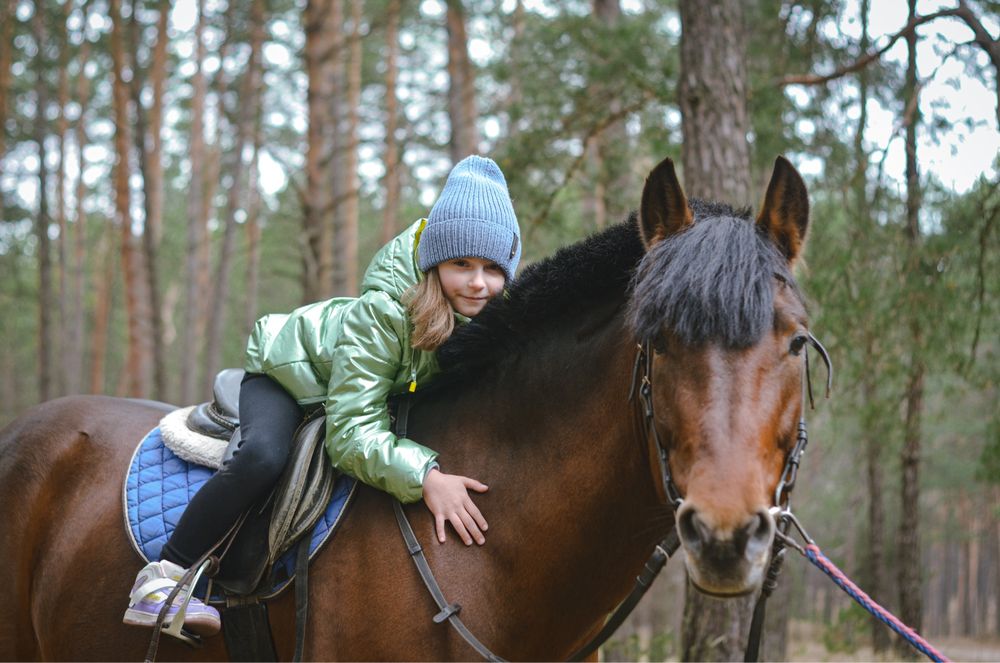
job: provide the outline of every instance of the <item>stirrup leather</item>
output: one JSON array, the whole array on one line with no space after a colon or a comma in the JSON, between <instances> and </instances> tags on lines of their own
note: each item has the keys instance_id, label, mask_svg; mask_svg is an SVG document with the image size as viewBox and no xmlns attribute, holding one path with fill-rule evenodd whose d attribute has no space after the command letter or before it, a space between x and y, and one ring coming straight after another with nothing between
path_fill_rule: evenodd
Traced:
<instances>
[{"instance_id":1,"label":"stirrup leather","mask_svg":"<svg viewBox=\"0 0 1000 663\"><path fill-rule=\"evenodd\" d=\"M201 637L183 629L188 606L193 596L194 590L203 574L212 564L211 558L204 561L194 573L189 582L183 585L179 582L171 584L182 585L178 597L183 596L183 600L169 626L163 625L160 631L183 641L192 646L199 646L201 642ZM154 580L146 584L154 584L159 581ZM191 575L190 571L185 574L185 578Z\"/></svg>"}]
</instances>

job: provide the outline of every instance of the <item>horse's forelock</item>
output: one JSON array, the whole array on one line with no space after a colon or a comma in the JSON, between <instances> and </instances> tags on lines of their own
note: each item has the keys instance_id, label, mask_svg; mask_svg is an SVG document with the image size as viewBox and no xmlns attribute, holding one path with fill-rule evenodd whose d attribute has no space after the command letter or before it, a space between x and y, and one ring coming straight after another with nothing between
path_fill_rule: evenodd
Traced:
<instances>
[{"instance_id":1,"label":"horse's forelock","mask_svg":"<svg viewBox=\"0 0 1000 663\"><path fill-rule=\"evenodd\" d=\"M682 232L668 238L651 248L637 268L628 318L638 339L654 338L666 326L687 345L699 345L709 342L720 343L726 347L739 348L754 345L773 323L773 281L775 274L794 286L794 280L785 261L775 246L757 227L750 218L749 211L734 211L725 205L691 200L696 222Z\"/></svg>"}]
</instances>

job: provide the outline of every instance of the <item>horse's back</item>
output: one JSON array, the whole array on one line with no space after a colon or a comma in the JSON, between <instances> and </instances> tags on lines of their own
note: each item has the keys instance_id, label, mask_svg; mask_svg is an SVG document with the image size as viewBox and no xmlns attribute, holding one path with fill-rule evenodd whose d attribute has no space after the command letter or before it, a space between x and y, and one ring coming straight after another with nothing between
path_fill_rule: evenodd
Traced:
<instances>
[{"instance_id":1,"label":"horse's back","mask_svg":"<svg viewBox=\"0 0 1000 663\"><path fill-rule=\"evenodd\" d=\"M75 396L50 401L31 408L0 432L0 594L0 660L75 659L135 657L141 654L150 632L126 627L120 622L134 572L140 566L122 526L122 482L129 458L138 442L163 417L164 407L154 403L98 396Z\"/></svg>"}]
</instances>

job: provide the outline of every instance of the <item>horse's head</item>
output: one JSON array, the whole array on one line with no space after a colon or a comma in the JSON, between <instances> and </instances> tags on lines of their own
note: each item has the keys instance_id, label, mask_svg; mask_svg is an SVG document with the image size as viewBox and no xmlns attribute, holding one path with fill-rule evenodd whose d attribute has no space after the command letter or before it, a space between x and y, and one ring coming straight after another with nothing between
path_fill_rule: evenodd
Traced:
<instances>
[{"instance_id":1,"label":"horse's head","mask_svg":"<svg viewBox=\"0 0 1000 663\"><path fill-rule=\"evenodd\" d=\"M770 510L787 455L795 441L802 400L803 355L808 338L806 309L789 270L802 248L808 222L808 200L803 180L787 160L778 158L758 219L718 204L686 199L669 158L656 167L645 182L640 213L640 228L647 251L637 271L629 315L638 338L654 348L650 370L654 423L666 452L674 483L682 501L675 516L690 578L700 590L717 595L736 595L754 590L762 581L776 527Z\"/></svg>"}]
</instances>

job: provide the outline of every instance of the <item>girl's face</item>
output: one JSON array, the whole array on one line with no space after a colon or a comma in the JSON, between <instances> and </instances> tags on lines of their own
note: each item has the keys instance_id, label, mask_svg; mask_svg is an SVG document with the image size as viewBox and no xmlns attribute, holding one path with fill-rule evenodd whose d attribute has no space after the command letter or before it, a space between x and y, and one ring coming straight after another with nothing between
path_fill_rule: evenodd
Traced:
<instances>
[{"instance_id":1,"label":"girl's face","mask_svg":"<svg viewBox=\"0 0 1000 663\"><path fill-rule=\"evenodd\" d=\"M490 299L501 292L505 283L505 275L502 269L494 262L480 258L469 257L453 259L438 264L438 273L444 295L454 310L468 317L473 317L479 313Z\"/></svg>"}]
</instances>

